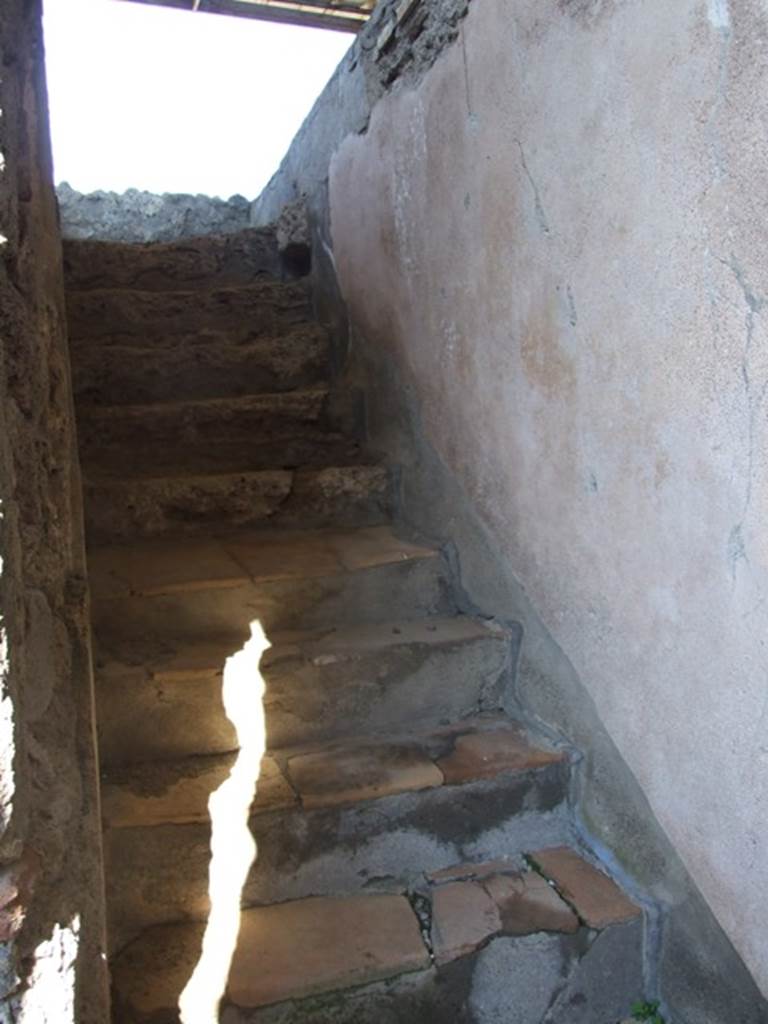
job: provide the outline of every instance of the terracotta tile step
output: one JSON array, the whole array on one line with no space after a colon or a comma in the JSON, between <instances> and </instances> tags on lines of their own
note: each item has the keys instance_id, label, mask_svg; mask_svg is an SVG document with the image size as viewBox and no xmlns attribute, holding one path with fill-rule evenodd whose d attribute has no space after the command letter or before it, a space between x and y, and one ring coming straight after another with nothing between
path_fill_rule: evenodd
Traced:
<instances>
[{"instance_id":1,"label":"terracotta tile step","mask_svg":"<svg viewBox=\"0 0 768 1024\"><path fill-rule=\"evenodd\" d=\"M72 343L73 387L77 404L121 405L276 392L310 387L328 378L329 368L329 343L326 329L314 324L294 326L278 337L263 337L235 344L226 333L211 331L190 335L156 339L152 345L139 338L132 344L110 344L107 337Z\"/></svg>"},{"instance_id":2,"label":"terracotta tile step","mask_svg":"<svg viewBox=\"0 0 768 1024\"><path fill-rule=\"evenodd\" d=\"M268 743L273 749L346 735L367 735L422 725L426 729L501 706L518 634L462 615L312 631L275 633L259 664L265 687L264 699L251 702L252 728L259 728L265 715ZM236 745L235 732L222 703L223 665L241 646L234 637L159 644L144 636L132 641L102 636L97 653L96 676L101 760L104 765L232 751ZM261 684L254 672L253 687Z\"/></svg>"},{"instance_id":3,"label":"terracotta tile step","mask_svg":"<svg viewBox=\"0 0 768 1024\"><path fill-rule=\"evenodd\" d=\"M306 809L342 806L445 785L454 786L496 777L507 772L522 773L565 761L566 753L534 743L521 726L502 715L487 715L470 719L423 736L405 734L384 739L360 739L286 751L273 751L263 764L264 778L259 778L255 812L299 804ZM234 755L214 755L177 761L144 762L107 771L102 789L102 808L105 825L115 828L208 821L207 796L228 775Z\"/></svg>"},{"instance_id":4,"label":"terracotta tile step","mask_svg":"<svg viewBox=\"0 0 768 1024\"><path fill-rule=\"evenodd\" d=\"M418 916L406 895L394 893L334 898L310 898L244 911L223 997L229 1020L241 1020L232 1011L254 1009L292 1001L292 1020L309 1021L316 1002L308 1002L309 1014L302 1012L302 1000L335 991L338 1011L346 991L417 973L437 972L445 988L451 985L450 963L467 959L471 971L491 943L505 937L512 967L516 958L525 961L527 946L516 947L509 939L552 932L566 937L552 946L577 962L592 956L591 972L610 978L610 959L593 931L569 946L568 936L578 931L581 924L573 911L541 875L502 864L476 865L477 873L472 879L431 884L421 891ZM141 1019L171 1011L200 957L203 924L174 924L148 930L117 957L112 974L121 1003ZM605 928L615 927L609 942L625 957L636 955L635 973L641 968L636 939L640 933L622 931L621 927L637 918L640 910L627 901L626 913L613 916ZM544 993L543 1006L554 1003L559 993L567 1010L572 992L560 990L571 971L553 970L552 994ZM519 1010L522 992L513 985L497 994ZM607 876L591 868L617 894L621 891ZM620 1006L625 993L611 992L612 1005ZM542 969L536 976L539 986L548 975ZM401 1016L390 1019L415 1020L423 1017ZM585 977L576 986L583 994ZM246 1013L242 1020L260 1020ZM572 850L571 857L586 865ZM541 944L541 956L549 947ZM521 1019L540 1019L532 1014Z\"/></svg>"},{"instance_id":5,"label":"terracotta tile step","mask_svg":"<svg viewBox=\"0 0 768 1024\"><path fill-rule=\"evenodd\" d=\"M448 866L464 856L503 856L569 841L567 801L569 764L561 753L540 749L505 720L484 721L479 736L467 722L460 737L444 733L417 741L401 737L382 751L363 746L341 756L328 747L276 758L282 778L270 774L250 817L250 827L259 853L242 893L245 906L325 893L332 894L410 886L426 872ZM152 924L206 915L208 904L207 876L210 830L206 816L206 797L224 776L229 760L210 756L179 765L154 764L108 771L102 788L106 825L105 842L112 937L119 945ZM461 779L446 785L444 771L461 760Z\"/></svg>"},{"instance_id":6,"label":"terracotta tile step","mask_svg":"<svg viewBox=\"0 0 768 1024\"><path fill-rule=\"evenodd\" d=\"M609 925L640 916L641 911L606 873L601 871L568 847L558 847L534 852L529 855L530 862L541 875L548 879L561 896L571 905L586 926L600 930Z\"/></svg>"},{"instance_id":7,"label":"terracotta tile step","mask_svg":"<svg viewBox=\"0 0 768 1024\"><path fill-rule=\"evenodd\" d=\"M351 986L357 986L430 967L430 956L421 938L418 919L405 896L375 895L342 899L316 898L242 912L239 938L229 974L228 991L231 1001L243 1006L265 1005ZM200 956L202 929L200 925L172 925L149 931L120 955L113 966L113 982L121 1001L135 1013L148 1015L174 1007Z\"/></svg>"},{"instance_id":8,"label":"terracotta tile step","mask_svg":"<svg viewBox=\"0 0 768 1024\"><path fill-rule=\"evenodd\" d=\"M390 516L390 476L385 466L341 466L162 477L144 477L87 481L84 486L87 534L91 543L167 535L180 536L226 525L232 528L270 525L315 527L333 524L337 526L369 526L383 524Z\"/></svg>"},{"instance_id":9,"label":"terracotta tile step","mask_svg":"<svg viewBox=\"0 0 768 1024\"><path fill-rule=\"evenodd\" d=\"M309 287L306 282L282 282L266 279L245 286L161 291L105 288L81 291L69 289L67 293L67 310L70 335L77 340L107 335L113 338L183 335L206 328L229 331L234 340L276 335L291 325L308 322L311 315Z\"/></svg>"},{"instance_id":10,"label":"terracotta tile step","mask_svg":"<svg viewBox=\"0 0 768 1024\"><path fill-rule=\"evenodd\" d=\"M134 288L152 290L197 286L209 287L226 284L246 284L258 275L279 276L281 269L274 228L251 228L230 234L189 238L179 241L146 243L142 244L94 240L63 240L65 282L69 289L120 288Z\"/></svg>"},{"instance_id":11,"label":"terracotta tile step","mask_svg":"<svg viewBox=\"0 0 768 1024\"><path fill-rule=\"evenodd\" d=\"M454 612L444 562L436 550L397 538L389 527L371 527L353 530L245 531L210 540L191 538L177 543L161 539L92 549L89 555L89 573L93 597L92 618L98 633L138 637L224 636L245 639L249 634L251 621L260 623L268 636L277 629L323 628L341 621L365 623L385 620L394 606L407 618Z\"/></svg>"},{"instance_id":12,"label":"terracotta tile step","mask_svg":"<svg viewBox=\"0 0 768 1024\"><path fill-rule=\"evenodd\" d=\"M521 870L515 861L500 860L457 865L427 874L427 882L431 888L431 939L436 962L444 963L480 948L493 934L520 935L541 931L573 933L582 925L598 930L640 918L643 912L607 874L568 846L526 853L525 859L537 868ZM548 864L546 871L537 866Z\"/></svg>"},{"instance_id":13,"label":"terracotta tile step","mask_svg":"<svg viewBox=\"0 0 768 1024\"><path fill-rule=\"evenodd\" d=\"M388 796L397 793L446 785L457 785L497 776L506 772L525 772L563 761L564 752L533 743L521 726L500 715L473 718L422 737L394 737L387 741L375 740L337 742L318 749L278 755L285 760L287 776L305 808L328 807Z\"/></svg>"}]
</instances>

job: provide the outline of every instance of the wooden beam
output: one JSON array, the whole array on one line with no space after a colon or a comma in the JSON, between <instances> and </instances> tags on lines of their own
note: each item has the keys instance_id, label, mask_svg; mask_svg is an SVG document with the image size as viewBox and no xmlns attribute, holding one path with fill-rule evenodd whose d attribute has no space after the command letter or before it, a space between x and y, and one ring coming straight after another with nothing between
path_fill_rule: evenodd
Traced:
<instances>
[{"instance_id":1,"label":"wooden beam","mask_svg":"<svg viewBox=\"0 0 768 1024\"><path fill-rule=\"evenodd\" d=\"M238 0L200 0L196 5L194 0L125 0L130 2L169 7L193 12L245 17L261 20L356 33L364 26L371 11L361 6L347 3L339 4L314 0Z\"/></svg>"}]
</instances>

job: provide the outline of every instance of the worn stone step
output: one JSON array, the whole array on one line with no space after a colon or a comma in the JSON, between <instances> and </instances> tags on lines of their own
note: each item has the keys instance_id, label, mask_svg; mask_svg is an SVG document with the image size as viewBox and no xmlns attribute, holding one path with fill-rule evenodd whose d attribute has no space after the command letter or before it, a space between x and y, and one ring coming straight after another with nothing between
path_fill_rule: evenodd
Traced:
<instances>
[{"instance_id":1,"label":"worn stone step","mask_svg":"<svg viewBox=\"0 0 768 1024\"><path fill-rule=\"evenodd\" d=\"M328 377L329 346L327 332L317 325L300 325L277 337L265 337L236 344L225 334L210 332L189 336L171 337L168 344L143 345L107 344L108 339L88 339L72 346L73 386L77 405L104 405L142 404L162 401L224 397L295 390L319 384Z\"/></svg>"},{"instance_id":2,"label":"worn stone step","mask_svg":"<svg viewBox=\"0 0 768 1024\"><path fill-rule=\"evenodd\" d=\"M275 635L259 666L266 686L263 703L253 702L251 728L258 728L264 714L269 747L277 748L344 735L368 735L412 725L437 726L502 706L510 668L516 657L518 633L467 617L457 616ZM236 735L222 702L223 667L226 660L240 645L225 638L190 643L158 652L151 642L121 644L120 640L103 638L97 657L96 674L101 762L113 764L219 753L236 749Z\"/></svg>"},{"instance_id":3,"label":"worn stone step","mask_svg":"<svg viewBox=\"0 0 768 1024\"><path fill-rule=\"evenodd\" d=\"M262 669L266 685L264 702L270 746L281 747L352 734L373 735L408 725L415 728L446 725L482 711L502 708L519 641L519 632L465 616L456 616L353 626L276 636L274 646L264 654Z\"/></svg>"},{"instance_id":4,"label":"worn stone step","mask_svg":"<svg viewBox=\"0 0 768 1024\"><path fill-rule=\"evenodd\" d=\"M606 912L600 928L584 927L578 916L578 903L569 906L539 873L499 862L473 865L477 874L457 881L433 882L418 891L307 899L243 911L235 950L218 983L223 1005L221 1020L229 1024L310 1024L325 1021L372 1024L455 1020L465 1024L606 1024L619 1018L644 989L642 919L639 911L607 876L592 868L614 891L613 909ZM117 1024L176 1024L178 997L200 962L204 924L177 924L148 929L116 959L113 975L117 997ZM626 901L622 910L615 910L621 897Z\"/></svg>"},{"instance_id":5,"label":"worn stone step","mask_svg":"<svg viewBox=\"0 0 768 1024\"><path fill-rule=\"evenodd\" d=\"M88 556L92 596L92 619L98 632L139 637L226 636L246 640L252 621L258 621L269 637L276 629L321 629L344 621L363 623L386 621L395 607L407 619L455 612L445 563L439 551L396 537L391 528L382 526L350 530L274 530L244 531L217 539L155 540L93 548Z\"/></svg>"},{"instance_id":6,"label":"worn stone step","mask_svg":"<svg viewBox=\"0 0 768 1024\"><path fill-rule=\"evenodd\" d=\"M324 387L298 391L203 400L116 406L78 406L77 419L81 458L88 477L155 476L285 468L307 465L332 465L336 462L360 462L360 446L355 439L361 430L362 410L359 392L331 395Z\"/></svg>"},{"instance_id":7,"label":"worn stone step","mask_svg":"<svg viewBox=\"0 0 768 1024\"><path fill-rule=\"evenodd\" d=\"M426 734L399 733L383 739L364 738L270 753L269 771L277 767L286 787L272 774L250 820L259 854L243 890L244 904L269 903L323 892L336 895L363 889L413 886L425 871L435 871L472 856L512 857L533 846L562 844L570 834L567 820L568 754L531 737L520 725L502 716L481 716ZM226 777L232 762L227 755L167 763L157 762L111 769L104 780L103 798L111 931L118 945L152 924L204 916L208 911L207 869L209 836L207 797Z\"/></svg>"},{"instance_id":8,"label":"worn stone step","mask_svg":"<svg viewBox=\"0 0 768 1024\"><path fill-rule=\"evenodd\" d=\"M301 436L308 431L313 435L327 427L328 390L321 387L299 391L152 403L140 405L101 406L80 404L77 410L79 441L86 463L90 453L105 448L133 444L141 449L145 445L212 446L218 443L226 444L247 442L252 437L273 441L286 437Z\"/></svg>"},{"instance_id":9,"label":"worn stone step","mask_svg":"<svg viewBox=\"0 0 768 1024\"><path fill-rule=\"evenodd\" d=\"M294 433L287 432L281 437L228 438L224 435L212 441L189 445L175 444L171 442L143 447L127 440L123 443L97 445L96 441L83 452L81 459L85 474L91 481L103 483L111 479L123 480L127 477L168 478L183 476L207 476L287 469L304 469L363 464L372 458L359 441L336 431L299 427Z\"/></svg>"},{"instance_id":10,"label":"worn stone step","mask_svg":"<svg viewBox=\"0 0 768 1024\"><path fill-rule=\"evenodd\" d=\"M288 328L311 321L310 294L306 282L281 282L265 279L246 286L219 288L164 291L107 288L88 290L69 289L67 293L67 312L70 336L78 343L87 338L107 336L114 342L128 344L131 339L143 345L156 336L167 338L208 329L227 332L233 341L278 336Z\"/></svg>"},{"instance_id":11,"label":"worn stone step","mask_svg":"<svg viewBox=\"0 0 768 1024\"><path fill-rule=\"evenodd\" d=\"M190 534L209 528L275 525L312 527L334 525L342 527L378 525L388 521L391 511L390 475L384 466L354 465L348 466L158 477L142 477L85 481L84 488L87 532L90 541L100 541Z\"/></svg>"},{"instance_id":12,"label":"worn stone step","mask_svg":"<svg viewBox=\"0 0 768 1024\"><path fill-rule=\"evenodd\" d=\"M280 277L281 265L274 228L252 228L230 234L195 237L173 242L131 243L91 240L63 240L65 284L70 289L126 288L148 290L167 290L182 287L247 284L260 275Z\"/></svg>"}]
</instances>

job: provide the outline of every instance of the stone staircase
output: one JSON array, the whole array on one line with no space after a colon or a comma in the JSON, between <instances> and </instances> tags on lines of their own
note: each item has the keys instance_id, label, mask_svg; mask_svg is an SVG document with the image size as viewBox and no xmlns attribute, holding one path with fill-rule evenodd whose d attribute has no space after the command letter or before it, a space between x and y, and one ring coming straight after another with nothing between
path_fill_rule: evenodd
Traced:
<instances>
[{"instance_id":1,"label":"stone staircase","mask_svg":"<svg viewBox=\"0 0 768 1024\"><path fill-rule=\"evenodd\" d=\"M194 992L183 1019L231 1024L409 1024L612 1024L644 993L642 913L579 841L568 798L574 751L507 715L520 631L461 613L450 565L442 552L396 529L391 473L365 450L361 396L338 391L329 374L329 337L313 319L307 282L283 279L273 232L257 229L237 235L140 246L92 242L65 243L71 346L88 531L115 1024L165 1024L179 1019L178 1000L201 957L205 929L221 917L210 847L244 908L229 939L209 940L224 960L220 1011L206 1014ZM250 868L210 814L247 768L239 826L256 839L257 855Z\"/></svg>"}]
</instances>

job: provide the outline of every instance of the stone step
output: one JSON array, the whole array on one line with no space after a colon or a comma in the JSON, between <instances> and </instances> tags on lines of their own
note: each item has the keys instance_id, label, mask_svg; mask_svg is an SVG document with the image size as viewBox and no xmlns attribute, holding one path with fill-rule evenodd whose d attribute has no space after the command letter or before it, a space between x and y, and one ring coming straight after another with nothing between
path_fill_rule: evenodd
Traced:
<instances>
[{"instance_id":1,"label":"stone step","mask_svg":"<svg viewBox=\"0 0 768 1024\"><path fill-rule=\"evenodd\" d=\"M73 384L77 405L105 405L140 404L171 400L201 399L216 396L224 397L294 390L314 386L328 377L329 351L327 332L317 325L298 325L279 337L267 337L236 344L226 335L211 332L171 338L168 344L143 345L108 344L108 339L88 339L72 345Z\"/></svg>"},{"instance_id":2,"label":"stone step","mask_svg":"<svg viewBox=\"0 0 768 1024\"><path fill-rule=\"evenodd\" d=\"M209 443L182 445L169 442L144 448L130 441L120 444L106 444L98 446L94 436L94 444L82 453L81 459L85 475L94 483L133 478L174 478L182 476L208 476L266 471L323 468L364 464L372 458L359 441L336 431L307 428L276 438L260 437L228 439L225 435Z\"/></svg>"},{"instance_id":3,"label":"stone step","mask_svg":"<svg viewBox=\"0 0 768 1024\"><path fill-rule=\"evenodd\" d=\"M388 471L384 466L355 465L347 466L159 477L143 477L86 481L84 487L87 534L91 541L106 542L114 540L189 534L224 525L235 527L274 525L313 527L335 525L343 527L378 525L388 521L391 510L391 484Z\"/></svg>"},{"instance_id":4,"label":"stone step","mask_svg":"<svg viewBox=\"0 0 768 1024\"><path fill-rule=\"evenodd\" d=\"M247 284L259 275L280 276L281 268L274 228L253 228L226 235L195 237L173 242L158 242L141 244L91 240L64 240L63 247L65 281L68 288L83 290L110 288L125 288L147 290L162 290L220 285Z\"/></svg>"},{"instance_id":5,"label":"stone step","mask_svg":"<svg viewBox=\"0 0 768 1024\"><path fill-rule=\"evenodd\" d=\"M212 446L218 443L243 443L254 437L264 440L276 441L311 431L313 435L327 428L328 390L322 387L298 391L132 405L105 406L79 404L77 411L79 440L85 462L91 452L105 448L133 444L140 448L146 445Z\"/></svg>"},{"instance_id":6,"label":"stone step","mask_svg":"<svg viewBox=\"0 0 768 1024\"><path fill-rule=\"evenodd\" d=\"M154 337L184 336L206 329L226 331L232 341L279 336L288 328L311 321L310 294L306 282L281 282L265 279L246 286L224 288L163 291L106 288L80 291L70 289L67 293L67 311L70 335L78 346L82 339L107 336L115 343L148 345Z\"/></svg>"},{"instance_id":7,"label":"stone step","mask_svg":"<svg viewBox=\"0 0 768 1024\"><path fill-rule=\"evenodd\" d=\"M518 634L468 617L458 616L275 635L259 666L266 686L263 702L254 700L246 728L259 729L264 715L269 746L278 748L345 735L370 735L415 724L426 728L460 720L479 711L501 708L519 640ZM149 643L128 643L102 638L96 668L101 762L108 765L221 753L237 747L235 729L225 712L222 697L223 662L240 646L226 639L199 641L159 652Z\"/></svg>"},{"instance_id":8,"label":"stone step","mask_svg":"<svg viewBox=\"0 0 768 1024\"><path fill-rule=\"evenodd\" d=\"M437 550L398 538L388 526L350 530L278 530L244 531L217 539L155 540L93 548L88 556L92 596L92 620L98 633L162 638L167 643L172 637L229 636L241 642L249 636L251 621L259 622L269 638L276 629L317 629L348 622L367 623L386 621L395 607L407 619L455 612L444 560Z\"/></svg>"},{"instance_id":9,"label":"stone step","mask_svg":"<svg viewBox=\"0 0 768 1024\"><path fill-rule=\"evenodd\" d=\"M217 993L223 997L220 1020L229 1024L317 1024L321 1021L370 1024L456 1020L465 1024L607 1024L620 1018L644 989L642 915L612 880L573 851L565 851L585 865L584 887L567 903L540 873L505 862L463 865L460 879L428 880L416 890L327 898L312 897L243 911L233 955L222 970ZM149 929L116 958L113 973L118 1012L116 1024L171 1024L178 1021L178 997L196 969L202 974L210 961L200 961L204 924L167 925ZM587 926L580 916L580 899L593 900L590 882L611 891L600 928Z\"/></svg>"},{"instance_id":10,"label":"stone step","mask_svg":"<svg viewBox=\"0 0 768 1024\"><path fill-rule=\"evenodd\" d=\"M306 810L349 805L433 787L459 785L512 772L517 773L564 762L565 752L533 740L520 724L497 712L477 715L426 733L407 731L376 737L351 737L323 744L311 744L284 749L270 748L263 758L268 796L263 798L260 773L256 804L259 809L300 806ZM209 819L208 796L229 775L236 751L223 754L166 761L148 761L105 769L102 795L104 823L113 828L168 824L206 823Z\"/></svg>"},{"instance_id":11,"label":"stone step","mask_svg":"<svg viewBox=\"0 0 768 1024\"><path fill-rule=\"evenodd\" d=\"M426 734L398 733L377 740L363 737L336 744L310 745L290 751L273 751L264 758L250 825L259 853L243 889L243 904L272 903L320 893L339 895L353 891L413 886L425 871L436 871L469 857L518 857L528 847L562 843L568 837L567 794L570 770L567 753L531 737L519 724L499 715L483 715ZM148 926L170 921L205 917L209 909L207 877L210 834L208 798L230 775L233 754L173 762L153 762L108 770L102 787L111 935L118 946Z\"/></svg>"},{"instance_id":12,"label":"stone step","mask_svg":"<svg viewBox=\"0 0 768 1024\"><path fill-rule=\"evenodd\" d=\"M188 401L116 406L78 406L77 419L81 459L88 477L115 476L163 476L192 473L202 474L243 470L288 468L304 465L334 465L333 454L347 456L340 461L360 461L360 447L353 439L358 433L363 418L359 392L331 396L325 387L299 391Z\"/></svg>"}]
</instances>

